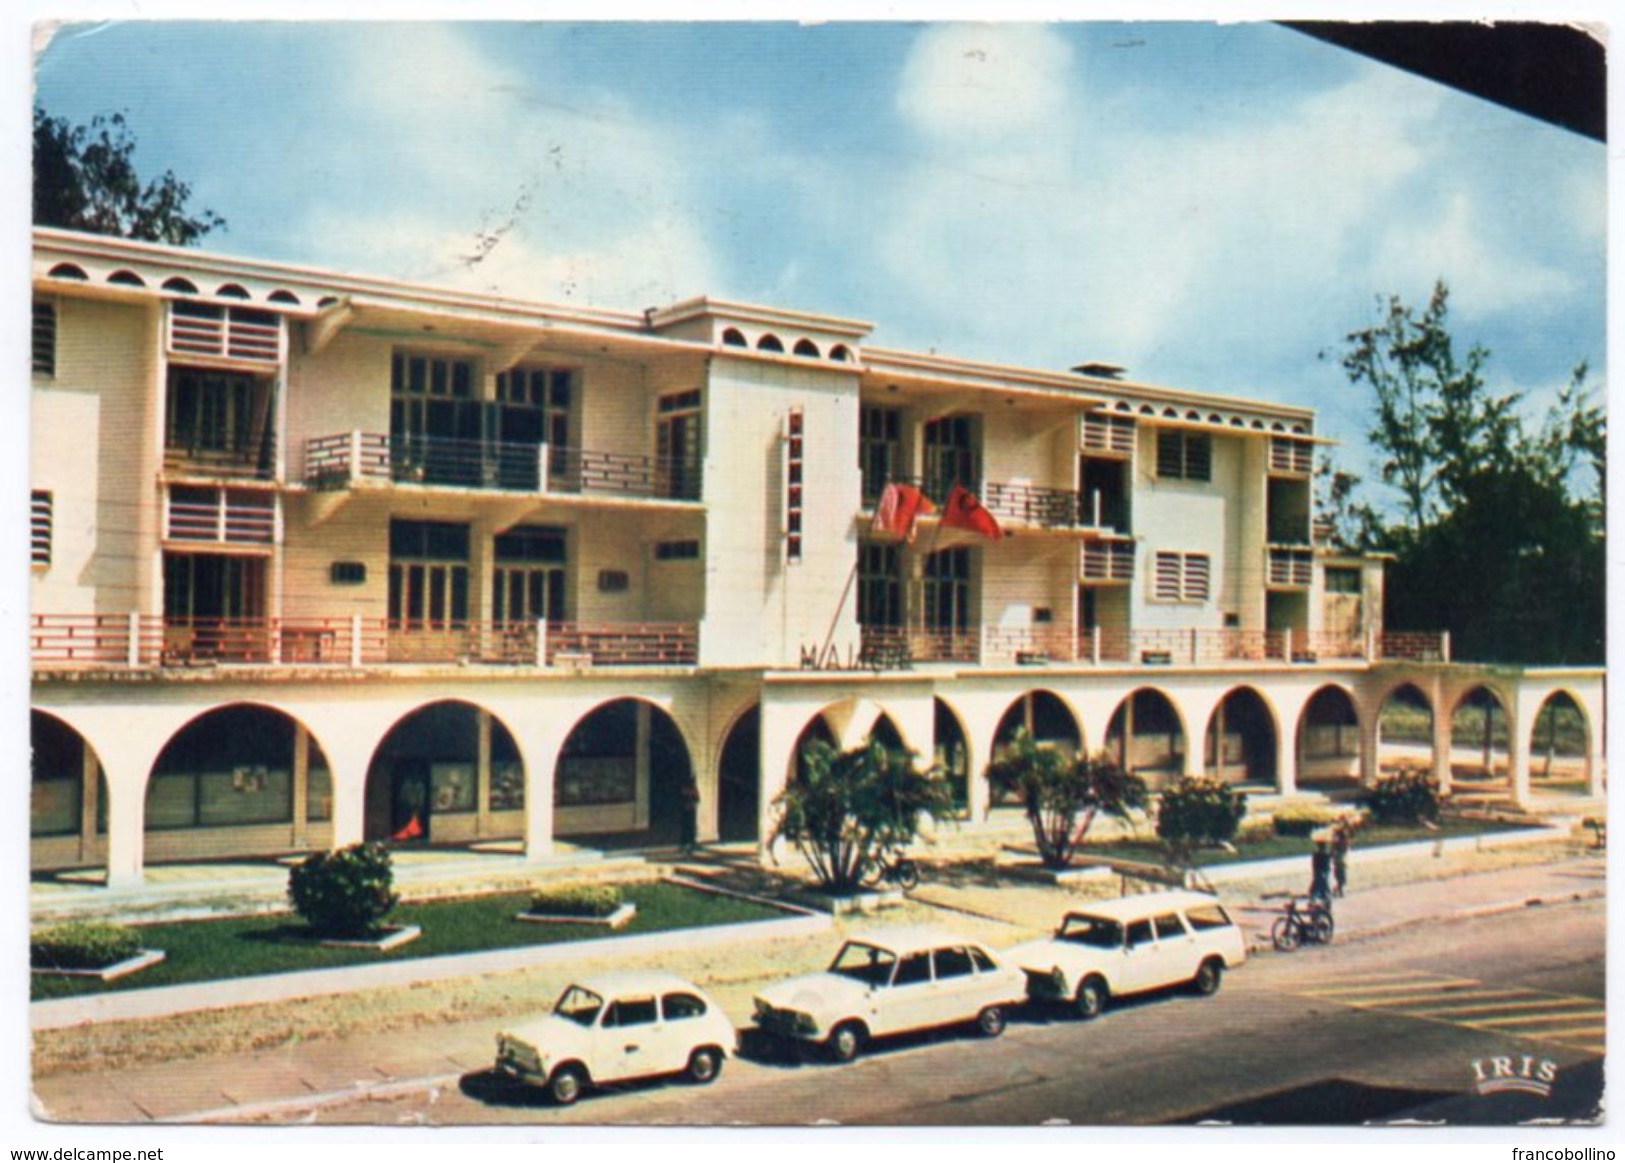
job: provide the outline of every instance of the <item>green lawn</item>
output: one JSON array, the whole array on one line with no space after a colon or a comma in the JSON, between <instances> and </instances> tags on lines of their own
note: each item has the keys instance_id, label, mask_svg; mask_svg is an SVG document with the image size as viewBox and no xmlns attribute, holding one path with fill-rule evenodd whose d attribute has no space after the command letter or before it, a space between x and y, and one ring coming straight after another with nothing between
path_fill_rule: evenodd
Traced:
<instances>
[{"instance_id":1,"label":"green lawn","mask_svg":"<svg viewBox=\"0 0 1625 1163\"><path fill-rule=\"evenodd\" d=\"M1355 849L1418 841L1486 834L1528 827L1522 824L1506 824L1490 821L1446 819L1435 831L1413 826L1367 825L1354 834ZM1197 852L1193 863L1204 866L1299 856L1307 857L1313 849L1313 842L1307 837L1280 837L1271 835L1261 839L1237 843L1235 853L1214 849ZM1146 840L1085 843L1074 860L1074 866L1086 865L1090 857L1123 859L1160 864L1166 859L1166 850L1159 844Z\"/></svg>"},{"instance_id":2,"label":"green lawn","mask_svg":"<svg viewBox=\"0 0 1625 1163\"><path fill-rule=\"evenodd\" d=\"M595 940L610 935L625 935L771 919L785 914L754 902L693 890L664 881L627 886L626 897L637 905L637 915L618 931L580 924L537 924L513 919L532 899L527 891L398 906L390 923L422 925L423 936L390 952L324 947L314 940L298 917L289 914L140 925L142 947L164 950L165 961L115 982L32 975L32 997L38 999L313 969L491 950L512 947Z\"/></svg>"}]
</instances>

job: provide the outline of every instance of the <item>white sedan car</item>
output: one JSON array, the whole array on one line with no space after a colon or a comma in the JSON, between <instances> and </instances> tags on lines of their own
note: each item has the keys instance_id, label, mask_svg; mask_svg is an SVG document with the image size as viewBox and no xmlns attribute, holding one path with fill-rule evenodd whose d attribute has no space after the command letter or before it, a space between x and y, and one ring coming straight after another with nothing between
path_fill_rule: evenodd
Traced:
<instances>
[{"instance_id":1,"label":"white sedan car","mask_svg":"<svg viewBox=\"0 0 1625 1163\"><path fill-rule=\"evenodd\" d=\"M605 974L584 979L565 988L549 1015L499 1033L496 1066L502 1072L525 1083L545 1087L555 1102L563 1106L575 1102L585 1087L658 1075L679 1074L700 1085L715 1080L737 1043L737 1032L718 1006L696 986L674 975L656 972Z\"/></svg>"},{"instance_id":2,"label":"white sedan car","mask_svg":"<svg viewBox=\"0 0 1625 1163\"><path fill-rule=\"evenodd\" d=\"M1007 950L1005 957L1026 971L1029 997L1036 1001L1070 1001L1082 1019L1097 1017L1110 997L1139 993L1187 982L1199 993L1207 996L1219 990L1224 970L1242 965L1246 957L1245 940L1239 928L1215 896L1180 890L1145 893L1101 902L1067 913L1052 937Z\"/></svg>"},{"instance_id":3,"label":"white sedan car","mask_svg":"<svg viewBox=\"0 0 1625 1163\"><path fill-rule=\"evenodd\" d=\"M1008 1008L1025 1000L1025 980L1021 971L1002 961L979 942L931 929L899 929L854 937L844 945L826 971L794 977L764 990L754 1001L756 1023L765 1033L800 1043L821 1044L836 1061L850 1061L870 1038L971 1021L983 1036L996 1036L1003 1031Z\"/></svg>"}]
</instances>

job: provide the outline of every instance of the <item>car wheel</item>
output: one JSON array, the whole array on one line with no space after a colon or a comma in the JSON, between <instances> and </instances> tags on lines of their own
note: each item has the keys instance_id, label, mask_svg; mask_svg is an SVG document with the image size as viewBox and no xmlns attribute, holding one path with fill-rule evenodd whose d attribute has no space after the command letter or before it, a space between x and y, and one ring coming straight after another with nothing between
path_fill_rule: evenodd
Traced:
<instances>
[{"instance_id":1,"label":"car wheel","mask_svg":"<svg viewBox=\"0 0 1625 1163\"><path fill-rule=\"evenodd\" d=\"M1272 927L1271 936L1274 947L1280 951L1291 951L1297 948L1300 942L1300 933L1297 923L1291 918L1283 916L1277 919Z\"/></svg>"},{"instance_id":2,"label":"car wheel","mask_svg":"<svg viewBox=\"0 0 1625 1163\"><path fill-rule=\"evenodd\" d=\"M713 1082L722 1070L722 1055L718 1050L708 1047L703 1047L694 1050L691 1054L687 1065L686 1074L687 1079L694 1084L703 1085Z\"/></svg>"},{"instance_id":3,"label":"car wheel","mask_svg":"<svg viewBox=\"0 0 1625 1163\"><path fill-rule=\"evenodd\" d=\"M1218 992L1222 981L1222 963L1214 958L1209 958L1201 963L1193 979L1193 986L1196 993L1203 996L1210 996Z\"/></svg>"},{"instance_id":4,"label":"car wheel","mask_svg":"<svg viewBox=\"0 0 1625 1163\"><path fill-rule=\"evenodd\" d=\"M1005 1030L1006 1020L1004 1010L998 1006L990 1006L982 1009L977 1018L977 1030L980 1035L991 1038L999 1036Z\"/></svg>"},{"instance_id":5,"label":"car wheel","mask_svg":"<svg viewBox=\"0 0 1625 1163\"><path fill-rule=\"evenodd\" d=\"M1075 999L1075 1008L1079 1017L1084 1020L1091 1020L1099 1016L1105 1007L1108 991L1105 981L1098 976L1090 976L1079 985Z\"/></svg>"},{"instance_id":6,"label":"car wheel","mask_svg":"<svg viewBox=\"0 0 1625 1163\"><path fill-rule=\"evenodd\" d=\"M843 1022L832 1031L827 1041L827 1047L831 1057L838 1062L850 1062L861 1052L863 1041L863 1029L857 1022Z\"/></svg>"},{"instance_id":7,"label":"car wheel","mask_svg":"<svg viewBox=\"0 0 1625 1163\"><path fill-rule=\"evenodd\" d=\"M549 1082L549 1093L556 1105L565 1106L574 1104L580 1096L584 1088L585 1078L579 1067L566 1065L555 1070Z\"/></svg>"}]
</instances>

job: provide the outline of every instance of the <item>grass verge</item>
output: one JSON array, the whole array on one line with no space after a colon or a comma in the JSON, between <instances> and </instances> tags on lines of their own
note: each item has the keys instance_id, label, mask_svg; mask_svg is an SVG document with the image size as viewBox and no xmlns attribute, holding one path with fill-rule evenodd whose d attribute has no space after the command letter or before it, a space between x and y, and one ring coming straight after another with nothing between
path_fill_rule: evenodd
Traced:
<instances>
[{"instance_id":1,"label":"grass verge","mask_svg":"<svg viewBox=\"0 0 1625 1163\"><path fill-rule=\"evenodd\" d=\"M1448 839L1525 829L1530 825L1477 820L1445 819L1435 830L1418 826L1366 825L1354 834L1354 848L1368 848L1421 841ZM1309 837L1285 837L1266 835L1255 839L1236 842L1234 852L1205 848L1194 855L1194 863L1201 866L1221 865L1301 856L1306 857L1313 851L1314 843ZM1073 862L1074 866L1086 866L1090 857L1127 859L1162 865L1167 859L1167 849L1158 842L1136 838L1083 844Z\"/></svg>"},{"instance_id":2,"label":"grass verge","mask_svg":"<svg viewBox=\"0 0 1625 1163\"><path fill-rule=\"evenodd\" d=\"M589 926L530 924L513 919L532 904L530 892L505 893L401 905L389 916L390 924L418 924L424 936L392 951L323 947L299 919L289 914L150 924L137 927L141 947L165 951L165 961L136 975L109 982L38 975L32 979L32 997L36 1000L260 975L569 942L768 919L784 915L759 903L694 890L670 882L652 881L628 887L627 896L638 904L635 918L613 934Z\"/></svg>"}]
</instances>

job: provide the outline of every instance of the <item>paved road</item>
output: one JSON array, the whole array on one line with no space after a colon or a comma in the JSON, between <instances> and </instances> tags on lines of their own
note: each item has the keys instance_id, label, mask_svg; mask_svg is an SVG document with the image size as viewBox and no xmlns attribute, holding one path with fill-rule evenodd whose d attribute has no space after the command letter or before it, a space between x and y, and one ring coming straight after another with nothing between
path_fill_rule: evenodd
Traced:
<instances>
[{"instance_id":1,"label":"paved road","mask_svg":"<svg viewBox=\"0 0 1625 1163\"><path fill-rule=\"evenodd\" d=\"M1604 902L1593 900L1438 925L1376 939L1259 958L1230 976L1216 999L1172 995L1120 1005L1092 1024L1038 1014L1018 1014L1003 1038L989 1043L965 1034L896 1040L850 1066L738 1059L708 1089L656 1082L595 1095L566 1110L480 1070L405 1089L393 1097L280 1111L265 1121L389 1124L582 1124L923 1125L1154 1124L1203 1121L1250 1123L1353 1123L1407 1118L1457 1123L1588 1117L1599 1093L1604 986ZM1474 1073L1493 1074L1498 1057L1514 1072L1533 1073L1549 1060L1558 1080L1549 1097L1510 1091L1480 1097ZM447 1047L459 1061L480 1060L480 1047Z\"/></svg>"}]
</instances>

